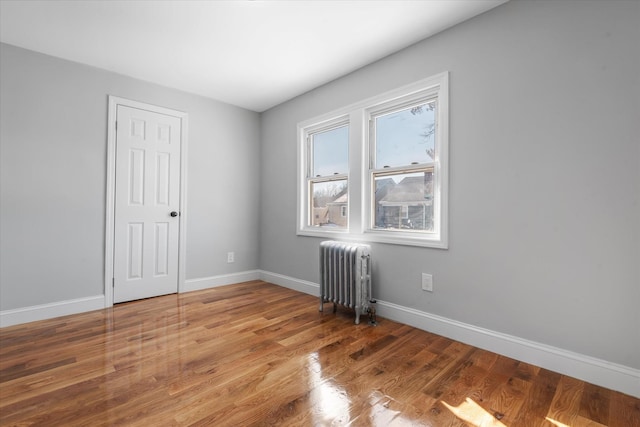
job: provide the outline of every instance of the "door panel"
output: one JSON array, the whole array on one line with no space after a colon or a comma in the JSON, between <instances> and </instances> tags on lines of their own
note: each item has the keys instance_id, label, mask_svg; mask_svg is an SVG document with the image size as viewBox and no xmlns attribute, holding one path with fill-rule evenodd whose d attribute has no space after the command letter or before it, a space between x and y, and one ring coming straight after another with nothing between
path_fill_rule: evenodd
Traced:
<instances>
[{"instance_id":1,"label":"door panel","mask_svg":"<svg viewBox=\"0 0 640 427\"><path fill-rule=\"evenodd\" d=\"M154 276L156 277L168 275L169 269L168 267L169 263L168 257L169 251L169 234L170 224L167 222L163 223L155 223L155 237L154 241L155 245L155 261Z\"/></svg>"},{"instance_id":2,"label":"door panel","mask_svg":"<svg viewBox=\"0 0 640 427\"><path fill-rule=\"evenodd\" d=\"M172 217L170 212L179 212L180 190L180 152L181 120L176 117L125 106L117 106L115 205L114 248L114 302L120 302L177 292L179 221L177 216Z\"/></svg>"},{"instance_id":3,"label":"door panel","mask_svg":"<svg viewBox=\"0 0 640 427\"><path fill-rule=\"evenodd\" d=\"M145 151L140 149L129 149L129 173L127 189L129 190L129 206L144 206L144 185L145 163Z\"/></svg>"}]
</instances>

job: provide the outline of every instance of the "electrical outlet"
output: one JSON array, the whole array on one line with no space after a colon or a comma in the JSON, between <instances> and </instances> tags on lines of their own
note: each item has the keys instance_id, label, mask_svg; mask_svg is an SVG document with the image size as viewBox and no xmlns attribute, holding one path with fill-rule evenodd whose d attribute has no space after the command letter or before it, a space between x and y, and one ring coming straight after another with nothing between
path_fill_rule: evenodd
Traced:
<instances>
[{"instance_id":1,"label":"electrical outlet","mask_svg":"<svg viewBox=\"0 0 640 427\"><path fill-rule=\"evenodd\" d=\"M422 274L422 288L424 291L433 292L433 279L431 274L423 273Z\"/></svg>"},{"instance_id":2,"label":"electrical outlet","mask_svg":"<svg viewBox=\"0 0 640 427\"><path fill-rule=\"evenodd\" d=\"M228 252L227 255L227 261L228 263L232 263L235 262L235 256L234 252Z\"/></svg>"}]
</instances>

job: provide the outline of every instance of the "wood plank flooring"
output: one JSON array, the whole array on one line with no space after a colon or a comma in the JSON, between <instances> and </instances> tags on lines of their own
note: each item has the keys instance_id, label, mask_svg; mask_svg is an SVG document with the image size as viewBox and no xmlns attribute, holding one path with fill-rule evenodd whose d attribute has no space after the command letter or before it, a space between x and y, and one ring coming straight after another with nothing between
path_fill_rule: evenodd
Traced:
<instances>
[{"instance_id":1,"label":"wood plank flooring","mask_svg":"<svg viewBox=\"0 0 640 427\"><path fill-rule=\"evenodd\" d=\"M109 309L0 329L0 426L270 426L614 426L627 427L640 426L640 400L398 323L379 318L379 326L353 325L354 315L347 310L317 312L317 298L271 284L257 281L115 305Z\"/></svg>"}]
</instances>

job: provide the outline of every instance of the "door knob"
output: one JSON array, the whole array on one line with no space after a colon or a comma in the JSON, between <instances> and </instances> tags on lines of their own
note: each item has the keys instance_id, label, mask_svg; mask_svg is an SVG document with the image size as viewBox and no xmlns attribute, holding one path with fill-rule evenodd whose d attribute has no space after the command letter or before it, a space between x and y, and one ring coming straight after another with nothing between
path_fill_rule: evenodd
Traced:
<instances>
[{"instance_id":1,"label":"door knob","mask_svg":"<svg viewBox=\"0 0 640 427\"><path fill-rule=\"evenodd\" d=\"M179 215L178 214L176 211L172 211L170 214L171 217L175 217Z\"/></svg>"}]
</instances>

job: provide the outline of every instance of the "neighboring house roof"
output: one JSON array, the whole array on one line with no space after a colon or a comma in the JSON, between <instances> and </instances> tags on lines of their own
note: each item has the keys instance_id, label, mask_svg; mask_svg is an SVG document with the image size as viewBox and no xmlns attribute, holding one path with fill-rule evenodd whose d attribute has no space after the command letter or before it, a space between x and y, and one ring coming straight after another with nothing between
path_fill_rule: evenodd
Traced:
<instances>
[{"instance_id":1,"label":"neighboring house roof","mask_svg":"<svg viewBox=\"0 0 640 427\"><path fill-rule=\"evenodd\" d=\"M392 189L396 184L392 178L387 178L380 180L376 181L376 188L377 186L376 195L376 200L378 200L386 195L390 189ZM325 203L328 205L341 204L348 204L348 194L345 190L342 194L338 194L336 198L330 202Z\"/></svg>"},{"instance_id":2,"label":"neighboring house roof","mask_svg":"<svg viewBox=\"0 0 640 427\"><path fill-rule=\"evenodd\" d=\"M338 204L347 204L348 202L348 194L346 193L339 196L331 202L328 202L327 205Z\"/></svg>"},{"instance_id":3,"label":"neighboring house roof","mask_svg":"<svg viewBox=\"0 0 640 427\"><path fill-rule=\"evenodd\" d=\"M433 187L433 181L422 176L407 177L390 189L385 196L381 198L380 203L383 205L431 205L432 201Z\"/></svg>"},{"instance_id":4,"label":"neighboring house roof","mask_svg":"<svg viewBox=\"0 0 640 427\"><path fill-rule=\"evenodd\" d=\"M433 185L433 181L422 176L405 177L401 182L396 184L393 179L389 178L377 182L376 198L381 205L431 205L432 201ZM348 193L345 191L330 202L325 203L327 206L331 205L348 204ZM320 214L322 217L327 215L327 208L314 208L314 214Z\"/></svg>"},{"instance_id":5,"label":"neighboring house roof","mask_svg":"<svg viewBox=\"0 0 640 427\"><path fill-rule=\"evenodd\" d=\"M376 187L375 197L376 199L376 204L385 197L392 188L396 185L394 180L391 178L385 178L377 180L375 183Z\"/></svg>"},{"instance_id":6,"label":"neighboring house roof","mask_svg":"<svg viewBox=\"0 0 640 427\"><path fill-rule=\"evenodd\" d=\"M395 186L395 181L391 178L384 178L380 179L376 179L376 182L375 180L377 191L378 191L384 188L389 188L389 186Z\"/></svg>"}]
</instances>

